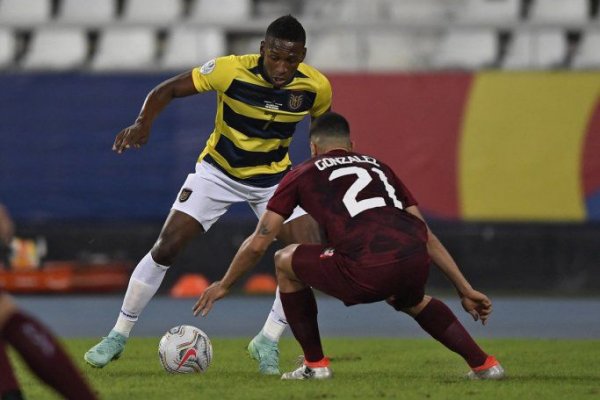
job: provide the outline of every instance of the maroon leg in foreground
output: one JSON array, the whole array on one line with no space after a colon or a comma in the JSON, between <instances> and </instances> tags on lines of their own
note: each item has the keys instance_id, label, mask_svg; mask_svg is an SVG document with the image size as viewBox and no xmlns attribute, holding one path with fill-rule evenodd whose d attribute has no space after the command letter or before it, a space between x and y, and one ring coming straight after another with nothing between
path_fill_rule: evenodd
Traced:
<instances>
[{"instance_id":1,"label":"maroon leg in foreground","mask_svg":"<svg viewBox=\"0 0 600 400\"><path fill-rule=\"evenodd\" d=\"M21 313L14 313L6 322L0 334L2 340L9 344L18 352L29 367L41 380L63 395L66 399L81 400L97 399L95 395L74 366L67 355L50 332L46 328L33 318Z\"/></svg>"}]
</instances>

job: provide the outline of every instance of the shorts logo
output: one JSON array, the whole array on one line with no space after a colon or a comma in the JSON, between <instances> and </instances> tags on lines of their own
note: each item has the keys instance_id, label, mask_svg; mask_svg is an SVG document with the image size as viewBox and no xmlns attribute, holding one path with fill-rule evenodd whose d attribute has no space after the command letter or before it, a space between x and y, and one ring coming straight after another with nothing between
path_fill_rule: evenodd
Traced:
<instances>
[{"instance_id":1,"label":"shorts logo","mask_svg":"<svg viewBox=\"0 0 600 400\"><path fill-rule=\"evenodd\" d=\"M298 94L290 93L288 102L288 106L290 110L295 111L299 109L302 106L303 100L304 95L300 92Z\"/></svg>"},{"instance_id":2,"label":"shorts logo","mask_svg":"<svg viewBox=\"0 0 600 400\"><path fill-rule=\"evenodd\" d=\"M192 191L191 189L184 188L181 192L179 198L179 202L183 202L187 201L192 193Z\"/></svg>"},{"instance_id":3,"label":"shorts logo","mask_svg":"<svg viewBox=\"0 0 600 400\"><path fill-rule=\"evenodd\" d=\"M204 75L210 74L214 69L216 64L216 63L215 59L212 59L208 61L200 68L200 72Z\"/></svg>"},{"instance_id":4,"label":"shorts logo","mask_svg":"<svg viewBox=\"0 0 600 400\"><path fill-rule=\"evenodd\" d=\"M320 259L323 259L331 257L335 254L335 249L333 248L326 248L320 255Z\"/></svg>"}]
</instances>

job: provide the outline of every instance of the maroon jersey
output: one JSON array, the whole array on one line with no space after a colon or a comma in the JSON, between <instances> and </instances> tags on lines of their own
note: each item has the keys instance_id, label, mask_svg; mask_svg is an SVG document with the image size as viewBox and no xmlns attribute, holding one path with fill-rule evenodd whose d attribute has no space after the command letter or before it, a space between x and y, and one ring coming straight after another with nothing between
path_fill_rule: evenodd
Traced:
<instances>
[{"instance_id":1,"label":"maroon jersey","mask_svg":"<svg viewBox=\"0 0 600 400\"><path fill-rule=\"evenodd\" d=\"M328 243L335 251L361 264L374 265L403 258L417 250L422 250L427 240L427 230L425 224L420 219L405 211L406 208L417 203L409 191L395 174L387 165L372 157L342 150L334 150L302 163L288 173L281 182L266 208L286 218L290 216L294 208L298 205L308 212L324 229Z\"/></svg>"}]
</instances>

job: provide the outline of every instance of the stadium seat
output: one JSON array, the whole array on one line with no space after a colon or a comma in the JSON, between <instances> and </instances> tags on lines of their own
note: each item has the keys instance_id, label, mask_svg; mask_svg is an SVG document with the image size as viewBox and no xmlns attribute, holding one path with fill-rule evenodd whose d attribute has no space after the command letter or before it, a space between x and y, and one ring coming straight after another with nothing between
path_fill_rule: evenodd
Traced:
<instances>
[{"instance_id":1,"label":"stadium seat","mask_svg":"<svg viewBox=\"0 0 600 400\"><path fill-rule=\"evenodd\" d=\"M582 23L588 20L588 0L535 0L530 11L530 20L535 22L552 23Z\"/></svg>"},{"instance_id":2,"label":"stadium seat","mask_svg":"<svg viewBox=\"0 0 600 400\"><path fill-rule=\"evenodd\" d=\"M307 39L308 47L306 62L320 69L327 71L357 71L364 66L365 57L359 58L358 33L349 33L344 31L342 32L323 32L315 34L309 34Z\"/></svg>"},{"instance_id":3,"label":"stadium seat","mask_svg":"<svg viewBox=\"0 0 600 400\"><path fill-rule=\"evenodd\" d=\"M366 34L365 38L366 42L366 48L368 53L367 60L367 70L375 71L413 70L426 68L428 60L434 52L438 40L437 35L431 34L423 34L406 31L380 31L382 32L373 31Z\"/></svg>"},{"instance_id":4,"label":"stadium seat","mask_svg":"<svg viewBox=\"0 0 600 400\"><path fill-rule=\"evenodd\" d=\"M156 40L155 33L151 28L114 28L105 30L101 35L99 39L97 52L92 62L91 66L93 70L112 70L155 69Z\"/></svg>"},{"instance_id":5,"label":"stadium seat","mask_svg":"<svg viewBox=\"0 0 600 400\"><path fill-rule=\"evenodd\" d=\"M123 15L123 20L127 22L153 23L156 24L167 23L172 22L183 16L183 2L180 0L172 0L168 1L160 0L128 0L125 4Z\"/></svg>"},{"instance_id":6,"label":"stadium seat","mask_svg":"<svg viewBox=\"0 0 600 400\"><path fill-rule=\"evenodd\" d=\"M255 0L255 13L258 18L266 18L273 19L286 14L299 15L300 2L297 0Z\"/></svg>"},{"instance_id":7,"label":"stadium seat","mask_svg":"<svg viewBox=\"0 0 600 400\"><path fill-rule=\"evenodd\" d=\"M489 23L493 24L512 23L519 20L521 3L520 0L465 0L460 12L456 17L459 22L488 24Z\"/></svg>"},{"instance_id":8,"label":"stadium seat","mask_svg":"<svg viewBox=\"0 0 600 400\"><path fill-rule=\"evenodd\" d=\"M16 40L14 35L10 30L0 29L0 68L10 67L14 60L16 48Z\"/></svg>"},{"instance_id":9,"label":"stadium seat","mask_svg":"<svg viewBox=\"0 0 600 400\"><path fill-rule=\"evenodd\" d=\"M566 54L566 41L562 31L554 30L542 30L540 31L518 31L514 32L502 64L503 68L508 69L538 69L558 67L562 65Z\"/></svg>"},{"instance_id":10,"label":"stadium seat","mask_svg":"<svg viewBox=\"0 0 600 400\"><path fill-rule=\"evenodd\" d=\"M260 43L264 38L264 33L252 34L245 33L247 34L241 34L233 35L229 36L227 46L229 53L234 54L255 54L259 52Z\"/></svg>"},{"instance_id":11,"label":"stadium seat","mask_svg":"<svg viewBox=\"0 0 600 400\"><path fill-rule=\"evenodd\" d=\"M460 29L456 28L447 32L442 39L438 50L432 59L434 68L449 69L474 69L488 67L492 66L495 62L498 54L498 40L494 31L490 30Z\"/></svg>"},{"instance_id":12,"label":"stadium seat","mask_svg":"<svg viewBox=\"0 0 600 400\"><path fill-rule=\"evenodd\" d=\"M582 38L581 42L573 60L572 67L576 69L596 69L600 68L600 30L594 30L590 31L587 31Z\"/></svg>"},{"instance_id":13,"label":"stadium seat","mask_svg":"<svg viewBox=\"0 0 600 400\"><path fill-rule=\"evenodd\" d=\"M195 0L191 8L189 20L193 22L225 22L246 21L252 17L252 0Z\"/></svg>"},{"instance_id":14,"label":"stadium seat","mask_svg":"<svg viewBox=\"0 0 600 400\"><path fill-rule=\"evenodd\" d=\"M16 24L37 24L46 22L50 20L52 11L51 0L0 0L0 22L13 25Z\"/></svg>"},{"instance_id":15,"label":"stadium seat","mask_svg":"<svg viewBox=\"0 0 600 400\"><path fill-rule=\"evenodd\" d=\"M62 0L58 17L59 21L72 23L99 24L104 24L113 21L116 17L117 10L116 7L116 0Z\"/></svg>"},{"instance_id":16,"label":"stadium seat","mask_svg":"<svg viewBox=\"0 0 600 400\"><path fill-rule=\"evenodd\" d=\"M75 28L40 28L35 31L31 40L29 49L22 62L23 69L40 69L63 70L81 67L85 61L88 53L88 49L87 34L83 30Z\"/></svg>"},{"instance_id":17,"label":"stadium seat","mask_svg":"<svg viewBox=\"0 0 600 400\"><path fill-rule=\"evenodd\" d=\"M225 55L226 49L225 35L220 29L198 29L183 27L171 30L167 38L165 45L165 51L162 59L160 63L163 69L184 70L201 65L210 59L218 56Z\"/></svg>"},{"instance_id":18,"label":"stadium seat","mask_svg":"<svg viewBox=\"0 0 600 400\"><path fill-rule=\"evenodd\" d=\"M386 0L382 5L384 8L382 12L383 16L394 21L413 23L440 23L453 19L460 3L456 0Z\"/></svg>"},{"instance_id":19,"label":"stadium seat","mask_svg":"<svg viewBox=\"0 0 600 400\"><path fill-rule=\"evenodd\" d=\"M303 2L302 19L321 21L350 22L361 22L376 21L379 14L379 6L382 0L371 0L367 1L359 0L330 0L326 1L318 0L307 0Z\"/></svg>"}]
</instances>

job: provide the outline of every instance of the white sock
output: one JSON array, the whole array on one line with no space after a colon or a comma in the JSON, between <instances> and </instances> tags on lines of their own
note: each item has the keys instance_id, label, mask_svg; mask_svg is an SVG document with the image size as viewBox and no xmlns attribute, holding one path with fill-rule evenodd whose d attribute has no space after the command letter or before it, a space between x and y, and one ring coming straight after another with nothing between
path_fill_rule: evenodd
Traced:
<instances>
[{"instance_id":1,"label":"white sock","mask_svg":"<svg viewBox=\"0 0 600 400\"><path fill-rule=\"evenodd\" d=\"M168 267L156 263L149 252L138 264L131 276L126 294L116 323L113 330L127 337L128 337L139 316L147 304L157 291L164 277Z\"/></svg>"},{"instance_id":2,"label":"white sock","mask_svg":"<svg viewBox=\"0 0 600 400\"><path fill-rule=\"evenodd\" d=\"M278 342L282 335L288 325L280 298L279 287L277 287L276 296L272 308L266 321L262 329L262 334L270 340L276 342Z\"/></svg>"}]
</instances>

